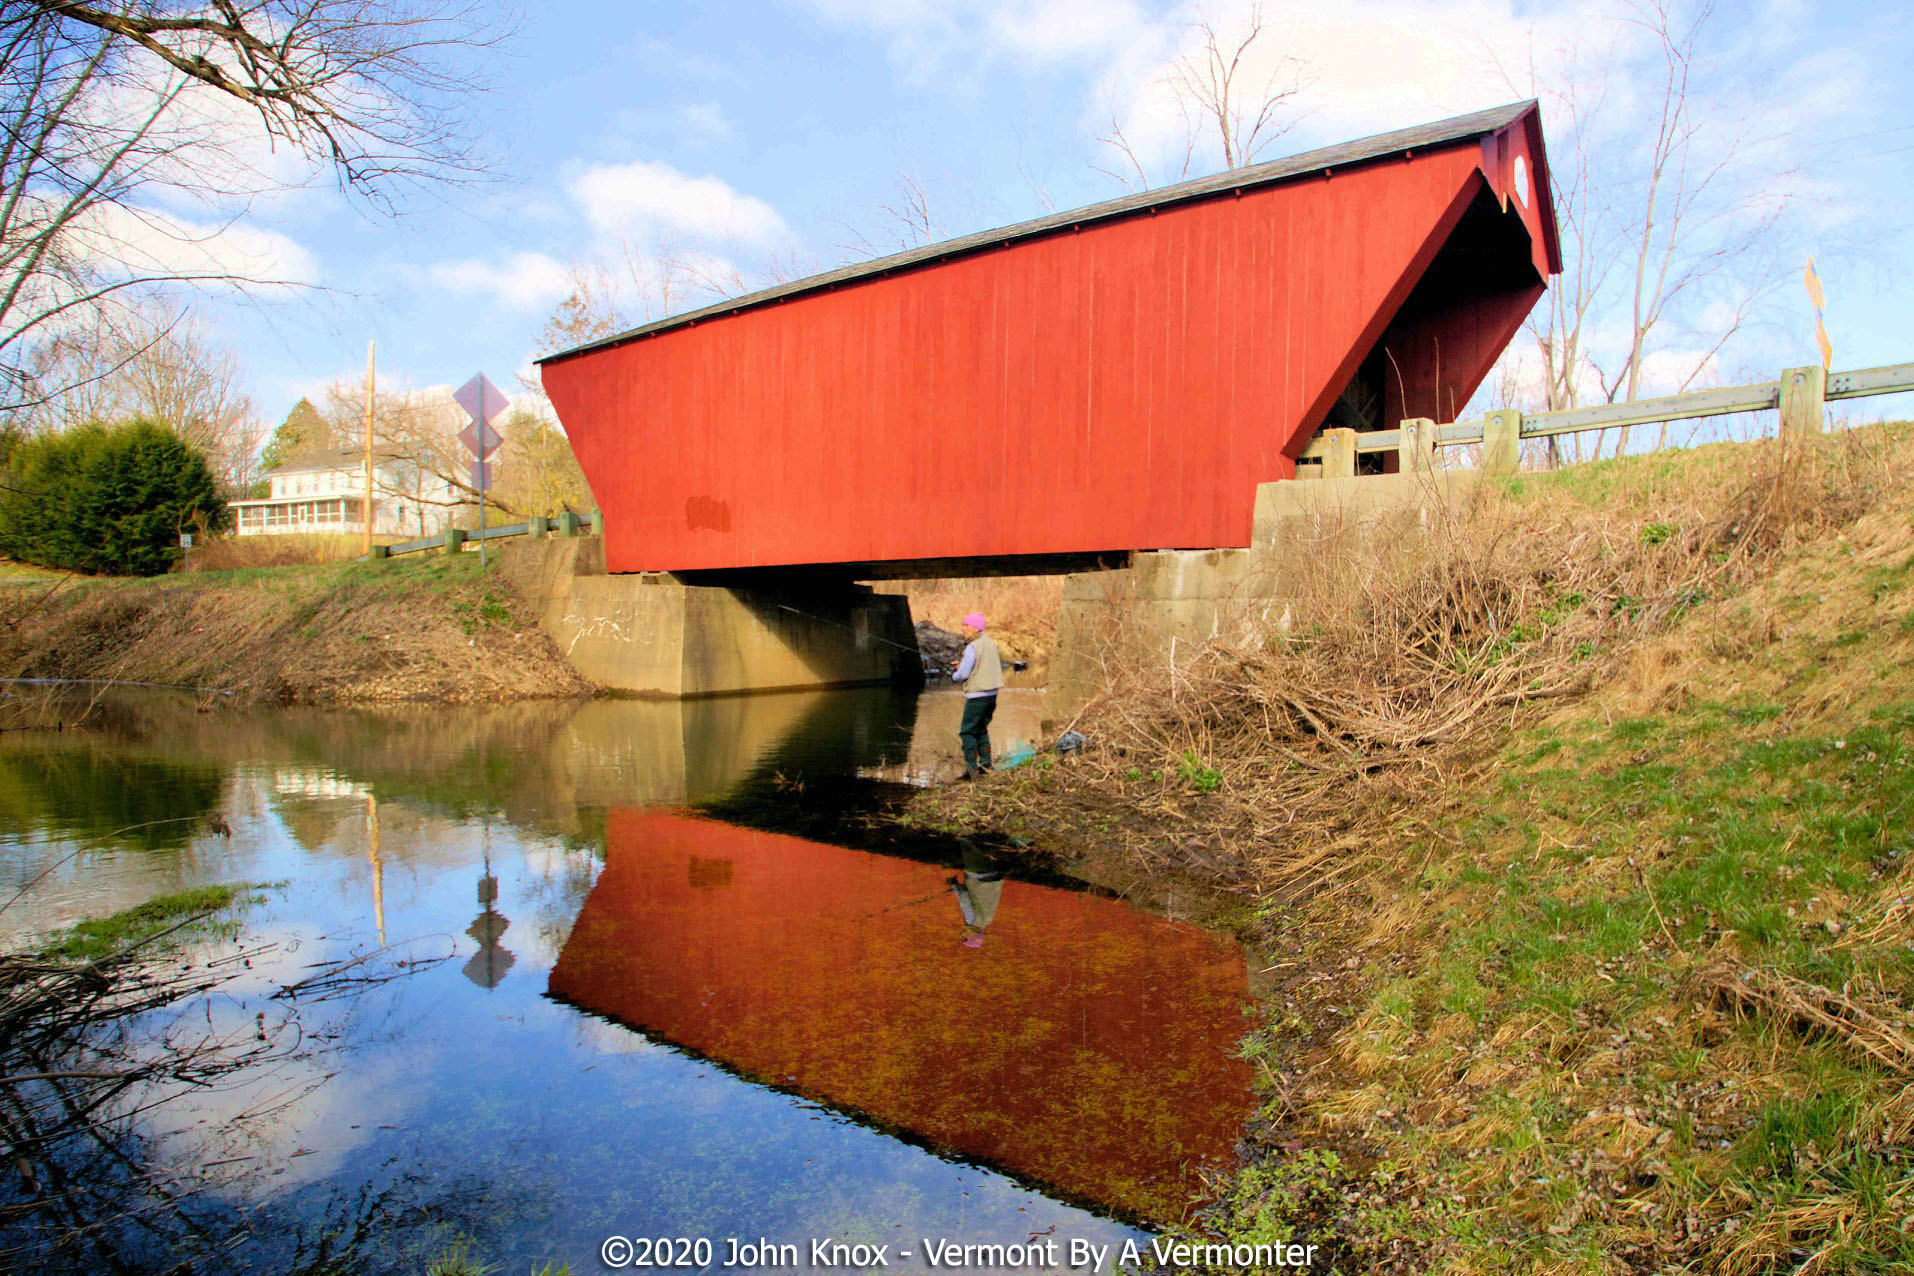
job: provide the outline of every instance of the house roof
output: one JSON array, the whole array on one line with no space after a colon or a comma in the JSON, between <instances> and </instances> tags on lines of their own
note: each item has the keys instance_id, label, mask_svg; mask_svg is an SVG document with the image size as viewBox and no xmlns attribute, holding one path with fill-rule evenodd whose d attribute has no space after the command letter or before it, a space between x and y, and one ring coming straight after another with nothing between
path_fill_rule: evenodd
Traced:
<instances>
[{"instance_id":1,"label":"house roof","mask_svg":"<svg viewBox=\"0 0 1914 1276\"><path fill-rule=\"evenodd\" d=\"M740 296L544 356L537 364L554 362L687 326L705 320L1023 240L1164 207L1271 184L1420 149L1474 139L1497 132L1538 108L1531 99L1247 166L897 253Z\"/></svg>"},{"instance_id":2,"label":"house roof","mask_svg":"<svg viewBox=\"0 0 1914 1276\"><path fill-rule=\"evenodd\" d=\"M363 452L353 449L320 454L316 458L304 461L299 464L282 466L266 472L264 476L268 478L311 473L329 473L344 469L356 470L363 467Z\"/></svg>"}]
</instances>

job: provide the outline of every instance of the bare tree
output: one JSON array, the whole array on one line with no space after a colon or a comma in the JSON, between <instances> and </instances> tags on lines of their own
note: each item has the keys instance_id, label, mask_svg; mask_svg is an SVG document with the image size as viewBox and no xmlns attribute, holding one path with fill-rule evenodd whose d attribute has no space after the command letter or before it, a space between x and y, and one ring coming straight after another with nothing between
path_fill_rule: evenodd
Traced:
<instances>
[{"instance_id":1,"label":"bare tree","mask_svg":"<svg viewBox=\"0 0 1914 1276\"><path fill-rule=\"evenodd\" d=\"M1263 5L1256 0L1240 24L1225 30L1207 9L1201 10L1192 25L1195 46L1172 63L1162 83L1184 118L1183 154L1177 178L1186 177L1199 148L1214 145L1226 170L1253 165L1294 123L1287 115L1304 82L1304 65L1292 55L1271 53ZM1146 188L1151 184L1141 157L1114 112L1109 130L1099 139L1120 157L1117 168L1100 168L1128 186Z\"/></svg>"},{"instance_id":2,"label":"bare tree","mask_svg":"<svg viewBox=\"0 0 1914 1276\"><path fill-rule=\"evenodd\" d=\"M592 494L566 437L551 421L528 408L515 409L499 428L506 442L502 445L493 496L500 506L531 515L554 516L567 510L576 512L591 508Z\"/></svg>"},{"instance_id":3,"label":"bare tree","mask_svg":"<svg viewBox=\"0 0 1914 1276\"><path fill-rule=\"evenodd\" d=\"M852 259L871 258L924 246L947 237L932 209L932 201L928 186L922 178L912 173L899 173L895 194L877 203L874 228L864 229L842 222L852 236L852 242L843 247Z\"/></svg>"},{"instance_id":4,"label":"bare tree","mask_svg":"<svg viewBox=\"0 0 1914 1276\"><path fill-rule=\"evenodd\" d=\"M407 185L471 173L474 165L452 106L471 85L457 57L460 47L489 38L478 8L452 0L114 0L16 0L0 10L0 412L27 409L69 388L34 376L34 346L155 285L189 281L245 286L282 282L270 266L222 258L218 243L268 177L244 156L248 147L287 150L376 207L388 208ZM211 224L196 224L160 209L152 196L166 192L214 211Z\"/></svg>"},{"instance_id":5,"label":"bare tree","mask_svg":"<svg viewBox=\"0 0 1914 1276\"><path fill-rule=\"evenodd\" d=\"M572 290L558 303L535 339L535 350L542 354L548 354L608 337L629 326L615 299L616 281L611 271L606 267L575 264L567 270ZM540 388L535 377L520 380L527 390L537 392Z\"/></svg>"},{"instance_id":6,"label":"bare tree","mask_svg":"<svg viewBox=\"0 0 1914 1276\"><path fill-rule=\"evenodd\" d=\"M1259 74L1245 64L1252 48L1266 31L1261 0L1257 0L1239 30L1226 36L1207 12L1200 15L1196 25L1200 40L1198 49L1179 60L1171 74L1172 90L1201 118L1200 130L1219 144L1226 170L1254 164L1267 146L1289 130L1290 124L1281 121L1280 113L1301 89L1301 63L1285 54Z\"/></svg>"},{"instance_id":7,"label":"bare tree","mask_svg":"<svg viewBox=\"0 0 1914 1276\"><path fill-rule=\"evenodd\" d=\"M228 483L240 488L250 482L263 432L255 406L242 387L242 369L235 352L217 342L199 319L182 310L155 306L141 311L147 326L132 331L132 348L107 383L118 392L121 415L149 417L169 426L209 458Z\"/></svg>"},{"instance_id":8,"label":"bare tree","mask_svg":"<svg viewBox=\"0 0 1914 1276\"><path fill-rule=\"evenodd\" d=\"M1547 89L1548 106L1558 125L1551 176L1566 269L1527 326L1543 365L1545 408L1558 409L1592 401L1614 402L1691 389L1753 318L1784 272L1777 242L1788 200L1785 175L1755 161L1759 141L1702 93L1695 76L1720 17L1705 3L1683 21L1668 0L1635 0L1621 21L1646 37L1655 71L1649 98L1651 115L1646 132L1621 118L1605 87L1621 75L1620 67L1573 65ZM1680 348L1682 358L1653 386L1647 381L1650 359ZM1629 429L1623 427L1613 446L1617 456L1629 447ZM1596 332L1619 332L1621 339L1593 340ZM1668 442L1665 424L1656 446Z\"/></svg>"},{"instance_id":9,"label":"bare tree","mask_svg":"<svg viewBox=\"0 0 1914 1276\"><path fill-rule=\"evenodd\" d=\"M1646 187L1638 217L1631 296L1631 344L1618 369L1603 378L1609 398L1636 399L1640 394L1644 355L1651 335L1678 299L1753 257L1776 221L1779 206L1771 200L1730 193L1724 206L1716 193L1733 182L1742 144L1737 130L1720 130L1727 144L1704 149L1697 140L1708 128L1692 92L1692 77L1702 31L1713 16L1713 4L1702 4L1687 24L1678 26L1667 0L1636 4L1630 21L1651 33L1663 63L1659 115L1650 153ZM1779 272L1771 267L1745 279L1732 298L1730 318L1713 326L1708 346L1674 389L1686 390L1744 324L1758 296L1774 284ZM1629 429L1622 427L1616 453L1626 450ZM1657 446L1666 445L1666 422Z\"/></svg>"},{"instance_id":10,"label":"bare tree","mask_svg":"<svg viewBox=\"0 0 1914 1276\"><path fill-rule=\"evenodd\" d=\"M1561 81L1552 101L1556 138L1568 144L1559 145L1549 175L1565 268L1550 286L1542 302L1524 324L1542 366L1541 406L1546 412L1578 407L1588 367L1584 346L1587 324L1617 259L1614 254L1597 250L1600 228L1595 224L1597 185L1591 162L1592 147L1581 141L1591 127L1590 116L1601 116L1608 79L1599 78L1593 98L1586 96L1573 77ZM1547 459L1551 468L1561 461L1559 436L1547 439ZM1581 461L1581 434L1572 436L1577 461ZM1538 79L1531 64L1530 82Z\"/></svg>"},{"instance_id":11,"label":"bare tree","mask_svg":"<svg viewBox=\"0 0 1914 1276\"><path fill-rule=\"evenodd\" d=\"M243 390L241 365L235 351L217 341L201 320L184 308L151 298L139 304L94 314L86 326L70 328L39 346L37 376L61 380L74 388L25 417L28 428L57 429L88 421L144 417L166 425L201 452L229 486L242 491L255 477L265 431L250 396Z\"/></svg>"}]
</instances>

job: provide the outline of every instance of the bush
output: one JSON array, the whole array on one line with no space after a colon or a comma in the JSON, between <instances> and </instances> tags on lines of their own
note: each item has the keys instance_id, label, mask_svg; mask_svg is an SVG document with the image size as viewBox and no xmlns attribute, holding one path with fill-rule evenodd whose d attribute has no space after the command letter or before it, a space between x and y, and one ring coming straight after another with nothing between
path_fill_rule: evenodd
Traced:
<instances>
[{"instance_id":1,"label":"bush","mask_svg":"<svg viewBox=\"0 0 1914 1276\"><path fill-rule=\"evenodd\" d=\"M37 565L94 574L155 575L169 570L179 561L179 533L220 530L229 516L217 483L203 456L164 425L142 419L113 426L92 424L19 442L8 454L6 489L0 492L0 553Z\"/></svg>"}]
</instances>

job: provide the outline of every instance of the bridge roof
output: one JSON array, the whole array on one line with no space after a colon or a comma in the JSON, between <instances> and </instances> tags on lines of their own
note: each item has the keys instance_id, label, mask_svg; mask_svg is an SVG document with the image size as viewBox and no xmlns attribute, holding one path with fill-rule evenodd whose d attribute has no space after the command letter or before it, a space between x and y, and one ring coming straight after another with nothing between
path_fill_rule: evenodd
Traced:
<instances>
[{"instance_id":1,"label":"bridge roof","mask_svg":"<svg viewBox=\"0 0 1914 1276\"><path fill-rule=\"evenodd\" d=\"M735 297L544 356L534 362L548 364L776 302L1058 232L1224 194L1268 186L1289 180L1424 149L1492 135L1539 108L1536 100L1530 99L1230 170L904 251ZM1555 242L1552 210L1543 222L1550 239L1546 249L1553 268L1559 269L1559 250ZM1546 209L1551 204L1546 186L1539 183L1538 196Z\"/></svg>"}]
</instances>

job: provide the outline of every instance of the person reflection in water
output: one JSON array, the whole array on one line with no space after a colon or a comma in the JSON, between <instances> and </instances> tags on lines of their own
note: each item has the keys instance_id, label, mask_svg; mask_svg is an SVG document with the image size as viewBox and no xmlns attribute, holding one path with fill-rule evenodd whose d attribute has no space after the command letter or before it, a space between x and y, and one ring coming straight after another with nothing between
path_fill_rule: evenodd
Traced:
<instances>
[{"instance_id":1,"label":"person reflection in water","mask_svg":"<svg viewBox=\"0 0 1914 1276\"><path fill-rule=\"evenodd\" d=\"M962 945L967 948L981 948L984 943L984 933L994 919L1002 895L1004 875L983 852L973 847L965 847L963 876L948 879L956 897L964 925Z\"/></svg>"}]
</instances>

